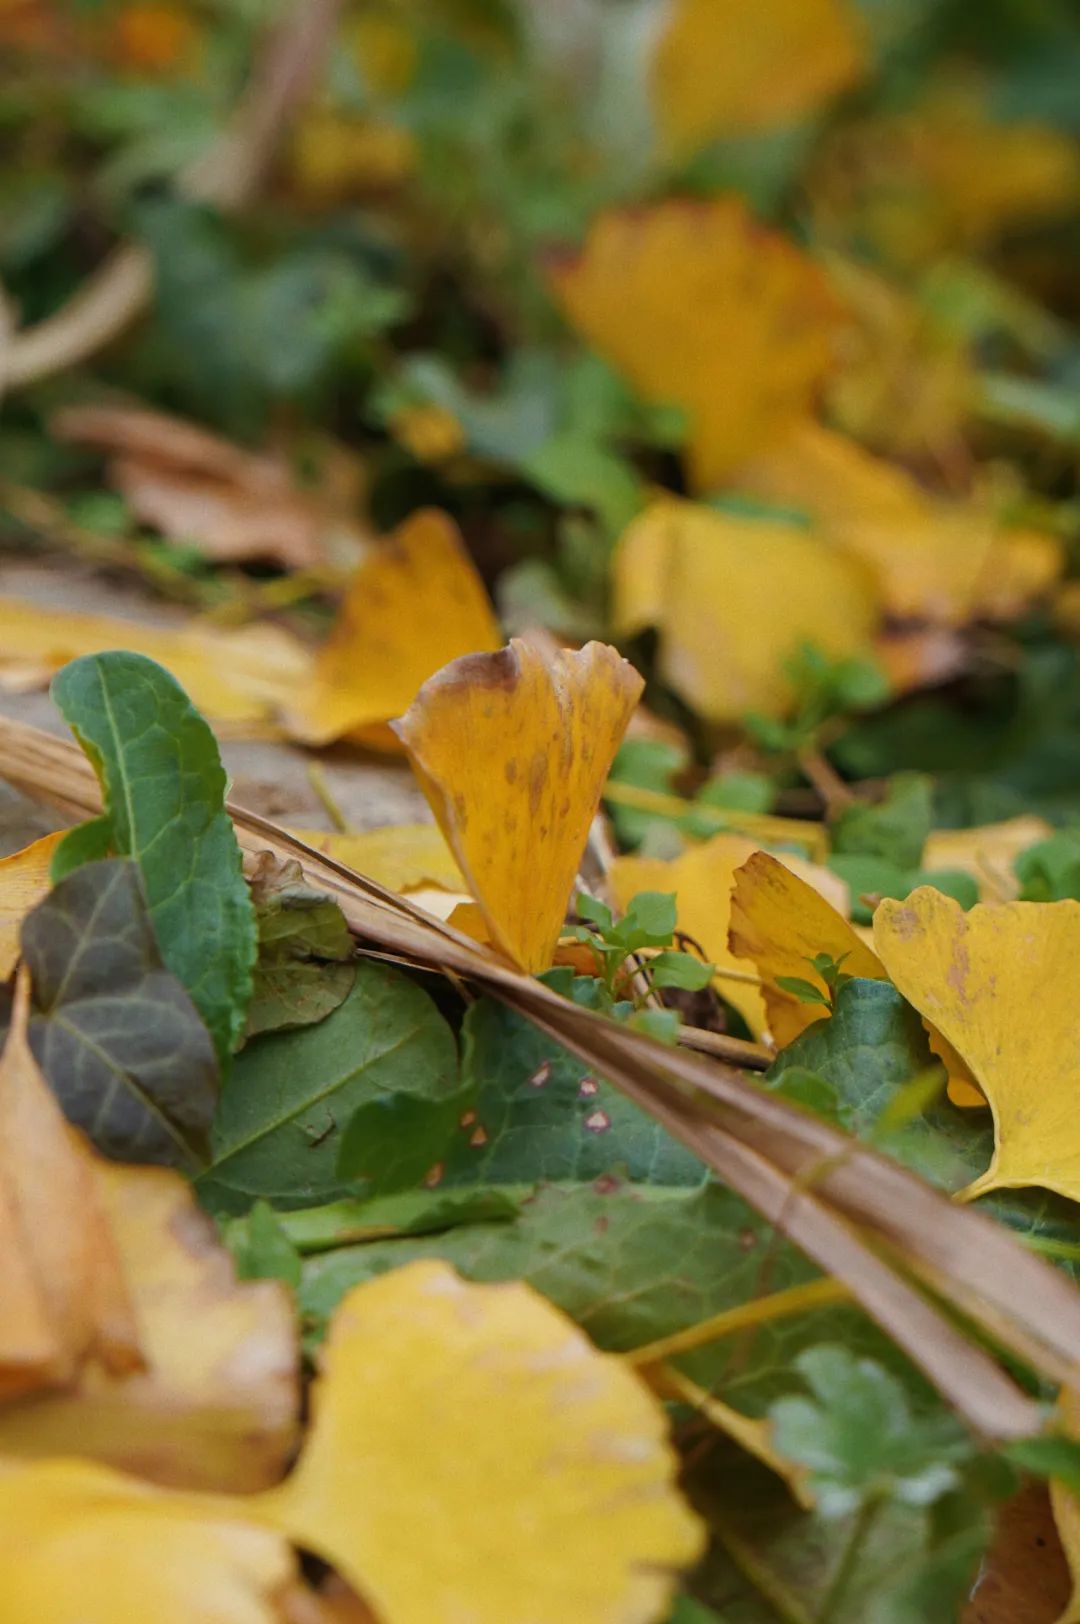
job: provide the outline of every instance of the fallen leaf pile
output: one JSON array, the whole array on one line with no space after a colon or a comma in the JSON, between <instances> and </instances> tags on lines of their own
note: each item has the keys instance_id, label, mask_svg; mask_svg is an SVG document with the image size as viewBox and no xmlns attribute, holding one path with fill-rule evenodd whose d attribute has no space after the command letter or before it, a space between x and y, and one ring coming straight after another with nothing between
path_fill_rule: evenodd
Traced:
<instances>
[{"instance_id":1,"label":"fallen leaf pile","mask_svg":"<svg viewBox=\"0 0 1080 1624\"><path fill-rule=\"evenodd\" d=\"M229 0L0 1L0 1235L0 1624L1080 1624L1080 505L1080 135L1076 7L945 0L287 1L272 8Z\"/></svg>"}]
</instances>

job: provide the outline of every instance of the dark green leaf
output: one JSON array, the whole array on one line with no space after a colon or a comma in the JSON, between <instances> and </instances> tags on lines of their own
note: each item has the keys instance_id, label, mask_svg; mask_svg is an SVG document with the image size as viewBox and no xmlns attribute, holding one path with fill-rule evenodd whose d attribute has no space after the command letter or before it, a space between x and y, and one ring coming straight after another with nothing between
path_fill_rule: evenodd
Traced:
<instances>
[{"instance_id":1,"label":"dark green leaf","mask_svg":"<svg viewBox=\"0 0 1080 1624\"><path fill-rule=\"evenodd\" d=\"M53 681L52 695L101 778L113 850L138 862L155 933L166 965L185 984L210 1033L223 1066L242 1032L251 991L256 945L254 913L232 824L223 807L226 783L214 736L174 679L153 662L137 654L118 652L84 657L66 666ZM86 860L85 835L76 831L80 858Z\"/></svg>"},{"instance_id":2,"label":"dark green leaf","mask_svg":"<svg viewBox=\"0 0 1080 1624\"><path fill-rule=\"evenodd\" d=\"M23 922L21 947L32 974L34 1003L29 1029L31 1047L68 1117L86 1132L107 1155L133 1161L188 1163L202 1159L217 1095L217 1068L209 1035L183 985L162 963L148 914L137 865L125 858L89 864L60 881ZM10 994L5 994L5 1020L10 1006Z\"/></svg>"},{"instance_id":3,"label":"dark green leaf","mask_svg":"<svg viewBox=\"0 0 1080 1624\"><path fill-rule=\"evenodd\" d=\"M876 857L903 869L919 868L932 820L931 780L923 774L904 773L895 775L889 782L885 798L876 805L855 802L843 808L832 823L830 833L832 853Z\"/></svg>"},{"instance_id":4,"label":"dark green leaf","mask_svg":"<svg viewBox=\"0 0 1080 1624\"><path fill-rule=\"evenodd\" d=\"M254 976L254 990L247 1018L246 1037L268 1031L311 1024L324 1018L344 1000L355 981L354 946L339 905L305 885L298 862L279 862L266 852L252 880L252 895L256 910L259 949Z\"/></svg>"},{"instance_id":5,"label":"dark green leaf","mask_svg":"<svg viewBox=\"0 0 1080 1624\"><path fill-rule=\"evenodd\" d=\"M702 990L710 984L714 973L714 966L688 953L679 951L663 951L649 961L649 973L655 986L659 988L677 988L693 991Z\"/></svg>"},{"instance_id":6,"label":"dark green leaf","mask_svg":"<svg viewBox=\"0 0 1080 1624\"><path fill-rule=\"evenodd\" d=\"M474 1129L473 1088L469 1086L437 1099L413 1093L397 1092L381 1095L359 1108L349 1120L341 1140L338 1171L343 1181L362 1184L373 1194L390 1194L417 1186L427 1175L440 1173L442 1158L451 1153L456 1134L468 1137Z\"/></svg>"},{"instance_id":7,"label":"dark green leaf","mask_svg":"<svg viewBox=\"0 0 1080 1624\"><path fill-rule=\"evenodd\" d=\"M350 1191L349 1181L338 1173L341 1139L355 1111L381 1097L405 1092L437 1101L455 1093L458 1078L453 1034L426 993L400 972L371 962L359 963L353 988L339 1008L317 1025L256 1037L238 1057L223 1092L213 1129L214 1161L204 1177L207 1202L218 1209L239 1211L261 1196L282 1207L329 1201Z\"/></svg>"}]
</instances>

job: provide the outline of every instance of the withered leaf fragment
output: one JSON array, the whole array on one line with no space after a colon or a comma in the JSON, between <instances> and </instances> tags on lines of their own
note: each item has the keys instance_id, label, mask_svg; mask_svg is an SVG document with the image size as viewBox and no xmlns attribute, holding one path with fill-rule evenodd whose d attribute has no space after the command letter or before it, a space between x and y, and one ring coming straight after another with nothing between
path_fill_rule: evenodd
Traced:
<instances>
[{"instance_id":1,"label":"withered leaf fragment","mask_svg":"<svg viewBox=\"0 0 1080 1624\"><path fill-rule=\"evenodd\" d=\"M132 1160L187 1164L201 1160L217 1096L217 1066L210 1037L182 983L164 967L149 919L137 865L128 859L106 859L84 866L60 881L23 923L22 950L33 979L34 1004L29 1023L29 1043L69 1120L83 1128L106 1155ZM6 1017L11 997L0 1002L0 1016Z\"/></svg>"},{"instance_id":2,"label":"withered leaf fragment","mask_svg":"<svg viewBox=\"0 0 1080 1624\"><path fill-rule=\"evenodd\" d=\"M254 991L248 1010L246 1037L267 1031L311 1024L331 1013L346 998L355 978L352 941L339 907L331 900L306 885L298 862L282 862L267 851L258 859L250 879L258 932L258 954L254 974Z\"/></svg>"}]
</instances>

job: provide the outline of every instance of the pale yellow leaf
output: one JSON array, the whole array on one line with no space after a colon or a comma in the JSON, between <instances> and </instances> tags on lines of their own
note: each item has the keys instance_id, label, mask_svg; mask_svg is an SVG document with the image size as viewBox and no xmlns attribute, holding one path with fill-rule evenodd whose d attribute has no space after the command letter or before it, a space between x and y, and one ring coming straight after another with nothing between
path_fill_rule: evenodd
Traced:
<instances>
[{"instance_id":1,"label":"pale yellow leaf","mask_svg":"<svg viewBox=\"0 0 1080 1624\"><path fill-rule=\"evenodd\" d=\"M602 214L593 224L582 253L557 265L551 273L553 288L569 320L629 381L647 401L680 405L688 416L690 470L695 487L708 490L809 407L831 365L838 310L823 273L791 241L756 222L736 196L702 201L669 200L645 209Z\"/></svg>"},{"instance_id":2,"label":"pale yellow leaf","mask_svg":"<svg viewBox=\"0 0 1080 1624\"><path fill-rule=\"evenodd\" d=\"M750 134L802 119L861 77L867 63L857 11L844 0L678 0L659 44L654 65L654 93L659 121L669 147L681 155L719 137Z\"/></svg>"},{"instance_id":3,"label":"pale yellow leaf","mask_svg":"<svg viewBox=\"0 0 1080 1624\"><path fill-rule=\"evenodd\" d=\"M388 825L367 831L344 833L310 830L294 830L299 838L359 873L399 893L410 893L425 887L435 887L450 892L460 892L465 888L461 873L441 832L435 824Z\"/></svg>"},{"instance_id":4,"label":"pale yellow leaf","mask_svg":"<svg viewBox=\"0 0 1080 1624\"><path fill-rule=\"evenodd\" d=\"M468 1285L441 1261L417 1262L355 1288L337 1309L313 1398L314 1420L306 1447L288 1482L257 1500L258 1513L331 1563L387 1624L426 1624L453 1619L489 1624L636 1624L665 1619L676 1575L700 1555L703 1531L674 1488L676 1465L661 1406L619 1358L599 1353L573 1323L524 1284Z\"/></svg>"},{"instance_id":5,"label":"pale yellow leaf","mask_svg":"<svg viewBox=\"0 0 1080 1624\"><path fill-rule=\"evenodd\" d=\"M55 848L64 835L62 831L41 838L22 850L0 861L0 981L6 981L14 969L20 953L20 934L22 922L28 912L42 900L50 889L50 865Z\"/></svg>"},{"instance_id":6,"label":"pale yellow leaf","mask_svg":"<svg viewBox=\"0 0 1080 1624\"><path fill-rule=\"evenodd\" d=\"M809 642L831 657L869 654L878 615L876 586L868 568L821 537L796 524L729 515L688 501L669 499L656 502L631 524L619 543L613 566L616 627L627 634L651 625L659 628L663 679L710 721L738 720L751 710L778 717L790 707L795 692L783 666Z\"/></svg>"},{"instance_id":7,"label":"pale yellow leaf","mask_svg":"<svg viewBox=\"0 0 1080 1624\"><path fill-rule=\"evenodd\" d=\"M79 1453L166 1485L243 1493L267 1487L281 1479L299 1436L299 1379L295 1315L286 1289L275 1281L237 1282L234 1265L182 1176L166 1169L121 1166L93 1158L97 1191L138 1328L144 1368L121 1376L87 1363L70 1389L0 1408L0 1456L36 1457Z\"/></svg>"},{"instance_id":8,"label":"pale yellow leaf","mask_svg":"<svg viewBox=\"0 0 1080 1624\"><path fill-rule=\"evenodd\" d=\"M1015 899L1020 885L1013 870L1015 859L1033 845L1050 837L1054 829L1044 819L1033 814L1023 814L1001 822L964 829L931 831L924 848L922 863L926 870L959 870L970 874L978 883L982 899L988 901L1009 901Z\"/></svg>"},{"instance_id":9,"label":"pale yellow leaf","mask_svg":"<svg viewBox=\"0 0 1080 1624\"><path fill-rule=\"evenodd\" d=\"M425 684L395 730L409 752L412 764L470 892L483 911L492 941L519 967L534 973L549 967L563 923L588 833L613 758L644 685L639 675L613 648L594 642L579 651L548 651L516 638L502 652L455 660Z\"/></svg>"},{"instance_id":10,"label":"pale yellow leaf","mask_svg":"<svg viewBox=\"0 0 1080 1624\"><path fill-rule=\"evenodd\" d=\"M241 1624L286 1624L286 1606L297 1590L298 1570L295 1556L280 1534L251 1520L242 1500L233 1503L162 1491L97 1465L74 1460L0 1467L0 1617L4 1624Z\"/></svg>"},{"instance_id":11,"label":"pale yellow leaf","mask_svg":"<svg viewBox=\"0 0 1080 1624\"><path fill-rule=\"evenodd\" d=\"M990 1169L966 1192L972 1197L996 1188L1039 1185L1080 1201L1080 1129L1075 1108L1075 1056L1080 1045L1080 1005L1075 996L1073 971L1080 948L1080 906L1079 902L978 904L966 914L957 902L925 886L901 902L884 900L874 914L874 946L892 982L959 1055L992 1107L996 1145Z\"/></svg>"},{"instance_id":12,"label":"pale yellow leaf","mask_svg":"<svg viewBox=\"0 0 1080 1624\"><path fill-rule=\"evenodd\" d=\"M399 748L386 724L405 713L423 683L446 663L462 655L497 650L503 641L486 592L452 519L433 508L415 514L365 559L354 574L331 635L318 655L310 680L292 697L289 713L290 730L303 741L319 745L347 735L379 748Z\"/></svg>"},{"instance_id":13,"label":"pale yellow leaf","mask_svg":"<svg viewBox=\"0 0 1080 1624\"><path fill-rule=\"evenodd\" d=\"M211 720L238 728L269 720L288 703L309 672L310 658L305 649L282 629L267 625L227 631L195 623L177 632L114 618L48 610L18 599L0 598L0 686L46 686L55 671L79 656L121 649L140 653L164 666L182 685L197 708Z\"/></svg>"}]
</instances>

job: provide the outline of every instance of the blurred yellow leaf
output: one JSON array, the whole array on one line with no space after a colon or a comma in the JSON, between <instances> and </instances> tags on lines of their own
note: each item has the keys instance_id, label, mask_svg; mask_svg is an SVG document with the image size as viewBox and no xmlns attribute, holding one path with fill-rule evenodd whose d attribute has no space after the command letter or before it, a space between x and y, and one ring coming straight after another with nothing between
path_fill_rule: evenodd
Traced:
<instances>
[{"instance_id":1,"label":"blurred yellow leaf","mask_svg":"<svg viewBox=\"0 0 1080 1624\"><path fill-rule=\"evenodd\" d=\"M291 731L307 743L322 744L346 735L383 750L399 748L386 724L404 713L427 678L459 655L494 651L503 641L483 584L450 517L432 508L415 514L365 559L352 577L337 622L317 658L311 678L294 697L290 712Z\"/></svg>"},{"instance_id":2,"label":"blurred yellow leaf","mask_svg":"<svg viewBox=\"0 0 1080 1624\"><path fill-rule=\"evenodd\" d=\"M872 576L864 565L798 524L733 516L686 501L667 499L656 502L631 524L618 545L613 566L615 627L628 635L651 625L660 629L662 676L685 700L712 721L736 720L753 710L778 717L788 709L794 694L783 664L809 642L831 657L868 654L877 620L877 598Z\"/></svg>"},{"instance_id":3,"label":"blurred yellow leaf","mask_svg":"<svg viewBox=\"0 0 1080 1624\"><path fill-rule=\"evenodd\" d=\"M263 624L229 632L193 623L181 630L161 629L120 619L50 610L18 599L0 597L0 689L45 687L53 674L69 661L82 655L120 649L141 653L161 664L182 684L196 706L212 721L241 730L267 720L289 701L309 673L311 656L296 640L277 627Z\"/></svg>"},{"instance_id":4,"label":"blurred yellow leaf","mask_svg":"<svg viewBox=\"0 0 1080 1624\"><path fill-rule=\"evenodd\" d=\"M978 904L966 914L956 901L924 886L902 902L883 900L874 918L874 946L892 982L962 1059L992 1108L996 1147L990 1168L966 1192L971 1198L997 1188L1039 1185L1080 1201L1080 1133L1075 1105L1075 1057L1080 1040L1080 1006L1075 995L1073 970L1080 947L1080 906L1079 902Z\"/></svg>"},{"instance_id":5,"label":"blurred yellow leaf","mask_svg":"<svg viewBox=\"0 0 1080 1624\"><path fill-rule=\"evenodd\" d=\"M697 489L709 489L808 407L830 367L838 309L821 270L786 238L755 221L739 198L729 196L706 201L669 200L646 209L603 214L594 221L583 251L557 265L551 273L554 290L570 322L629 380L646 401L680 405L688 416L690 473Z\"/></svg>"},{"instance_id":6,"label":"blurred yellow leaf","mask_svg":"<svg viewBox=\"0 0 1080 1624\"><path fill-rule=\"evenodd\" d=\"M472 895L482 909L493 941L519 967L534 973L550 966L582 854L610 765L644 685L640 677L611 647L593 642L580 651L545 652L527 641L516 639L498 653L455 660L426 683L395 730L407 749L415 771Z\"/></svg>"},{"instance_id":7,"label":"blurred yellow leaf","mask_svg":"<svg viewBox=\"0 0 1080 1624\"><path fill-rule=\"evenodd\" d=\"M413 81L417 64L418 50L416 35L407 18L397 14L392 6L381 12L374 8L365 8L364 13L349 20L343 32L368 92L380 97L394 98L403 94Z\"/></svg>"},{"instance_id":8,"label":"blurred yellow leaf","mask_svg":"<svg viewBox=\"0 0 1080 1624\"><path fill-rule=\"evenodd\" d=\"M804 875L811 865L797 866L787 858L781 859L757 850L736 870L730 906L730 951L755 967L762 980L761 994L767 1014L769 1030L778 1047L784 1047L823 1015L822 1005L805 1002L777 985L778 977L796 977L826 990L810 962L818 953L826 953L835 961L843 960L843 974L884 980L884 969L875 954L865 945L838 907L846 907L846 896L828 895L822 881L829 871L816 870L814 885Z\"/></svg>"},{"instance_id":9,"label":"blurred yellow leaf","mask_svg":"<svg viewBox=\"0 0 1080 1624\"><path fill-rule=\"evenodd\" d=\"M403 407L392 416L389 427L396 440L421 463L437 464L461 453L468 443L464 429L458 418L446 407L433 403Z\"/></svg>"},{"instance_id":10,"label":"blurred yellow leaf","mask_svg":"<svg viewBox=\"0 0 1080 1624\"><path fill-rule=\"evenodd\" d=\"M365 193L398 187L410 178L416 164L416 146L410 131L383 119L316 110L303 115L292 134L289 155L292 180L305 196L323 204Z\"/></svg>"},{"instance_id":11,"label":"blurred yellow leaf","mask_svg":"<svg viewBox=\"0 0 1080 1624\"><path fill-rule=\"evenodd\" d=\"M874 245L885 257L905 266L921 265L949 250L977 248L1013 228L1057 217L1073 209L1080 198L1080 158L1074 140L1059 130L1034 122L1004 122L994 117L980 93L961 83L946 86L909 111L878 116L843 127L827 145L809 187L815 225L826 238Z\"/></svg>"},{"instance_id":12,"label":"blurred yellow leaf","mask_svg":"<svg viewBox=\"0 0 1080 1624\"><path fill-rule=\"evenodd\" d=\"M895 616L962 625L976 617L1010 618L1051 587L1064 566L1063 550L1055 538L1003 530L988 509L977 503L949 503L929 497L903 470L863 450L854 442L806 419L738 471L737 488L808 513L828 536L875 572L886 608Z\"/></svg>"},{"instance_id":13,"label":"blurred yellow leaf","mask_svg":"<svg viewBox=\"0 0 1080 1624\"><path fill-rule=\"evenodd\" d=\"M654 92L659 122L669 148L681 156L719 137L751 134L804 118L861 77L867 64L856 11L843 0L679 0L659 44L654 64Z\"/></svg>"},{"instance_id":14,"label":"blurred yellow leaf","mask_svg":"<svg viewBox=\"0 0 1080 1624\"><path fill-rule=\"evenodd\" d=\"M425 823L387 826L359 832L341 833L316 830L294 830L299 838L340 862L396 892L407 893L426 887L437 887L451 893L464 890L462 875L440 830L435 824Z\"/></svg>"},{"instance_id":15,"label":"blurred yellow leaf","mask_svg":"<svg viewBox=\"0 0 1080 1624\"><path fill-rule=\"evenodd\" d=\"M53 854L65 831L60 831L37 840L27 847L0 861L0 981L6 981L14 969L20 954L20 929L25 916L50 890L50 866Z\"/></svg>"},{"instance_id":16,"label":"blurred yellow leaf","mask_svg":"<svg viewBox=\"0 0 1080 1624\"><path fill-rule=\"evenodd\" d=\"M3 1311L0 1315L0 1400L9 1400L70 1383L87 1361L96 1360L113 1373L131 1372L142 1364L140 1334L96 1174L97 1157L66 1122L31 1053L26 1035L29 984L24 971L20 976L8 1035L0 1062L0 1252L3 1258Z\"/></svg>"},{"instance_id":17,"label":"blurred yellow leaf","mask_svg":"<svg viewBox=\"0 0 1080 1624\"><path fill-rule=\"evenodd\" d=\"M199 31L189 11L178 4L156 3L152 0L138 0L122 6L112 25L110 54L119 67L141 74L170 75L195 65Z\"/></svg>"},{"instance_id":18,"label":"blurred yellow leaf","mask_svg":"<svg viewBox=\"0 0 1080 1624\"><path fill-rule=\"evenodd\" d=\"M0 1613L6 1624L210 1624L288 1624L287 1605L301 1592L296 1558L281 1535L252 1521L243 1503L166 1492L94 1464L69 1460L0 1469Z\"/></svg>"},{"instance_id":19,"label":"blurred yellow leaf","mask_svg":"<svg viewBox=\"0 0 1080 1624\"><path fill-rule=\"evenodd\" d=\"M637 1376L616 1357L599 1353L574 1324L525 1284L467 1284L442 1262L424 1260L355 1287L337 1309L313 1398L314 1421L305 1450L287 1483L257 1499L257 1515L274 1521L300 1545L325 1558L366 1599L385 1624L426 1624L459 1617L475 1624L634 1624L666 1618L676 1574L701 1554L703 1531L674 1488L676 1457L667 1442L664 1411Z\"/></svg>"},{"instance_id":20,"label":"blurred yellow leaf","mask_svg":"<svg viewBox=\"0 0 1080 1624\"><path fill-rule=\"evenodd\" d=\"M0 1407L0 1456L37 1457L78 1453L169 1486L243 1493L265 1488L279 1481L299 1441L299 1397L295 1315L286 1289L278 1281L237 1281L234 1266L209 1220L197 1208L187 1179L167 1169L108 1164L86 1151L83 1158L94 1174L95 1191L138 1328L142 1368L119 1375L88 1362L68 1389Z\"/></svg>"}]
</instances>

